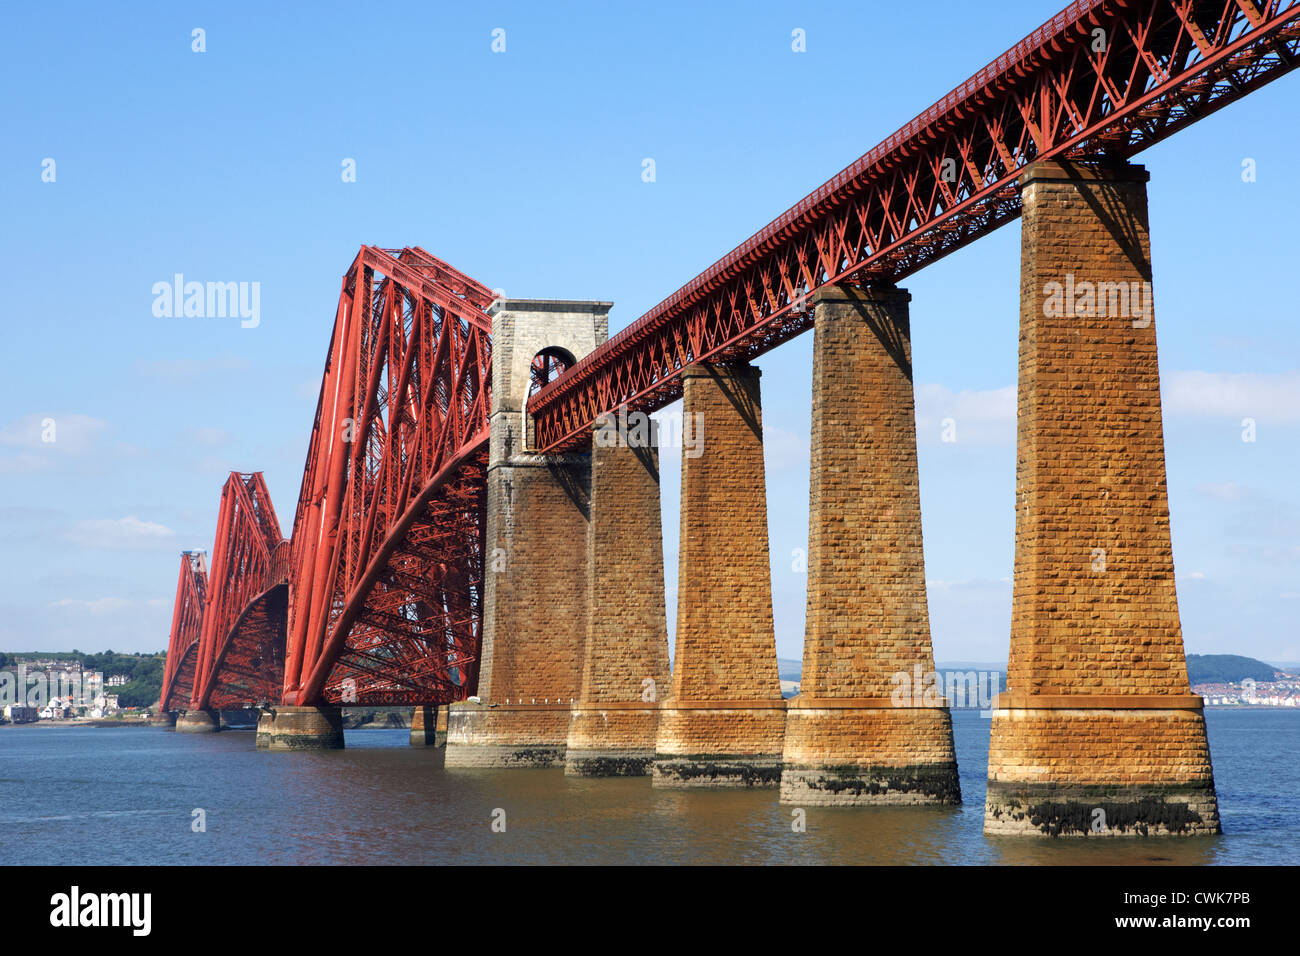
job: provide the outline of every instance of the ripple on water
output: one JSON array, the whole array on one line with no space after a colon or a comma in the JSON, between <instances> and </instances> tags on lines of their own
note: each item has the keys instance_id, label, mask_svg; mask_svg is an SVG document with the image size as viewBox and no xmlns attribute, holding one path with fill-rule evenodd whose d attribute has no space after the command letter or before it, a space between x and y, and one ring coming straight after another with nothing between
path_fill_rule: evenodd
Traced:
<instances>
[{"instance_id":1,"label":"ripple on water","mask_svg":"<svg viewBox=\"0 0 1300 956\"><path fill-rule=\"evenodd\" d=\"M780 805L774 791L655 791L646 779L596 780L566 777L560 770L446 770L437 749L408 747L406 729L348 731L345 751L275 754L254 750L251 734L180 735L160 729L62 729L0 734L5 786L0 815L8 836L0 845L0 863L327 864L543 863L756 864L1171 864L1300 862L1300 713L1210 710L1207 716L1225 834L1219 838L1079 840L984 838L982 823L989 722L970 711L953 715L964 804L954 808L806 808L806 830L796 833L793 807ZM192 832L193 809L205 810L207 832ZM499 811L504 811L505 833L492 830Z\"/></svg>"}]
</instances>

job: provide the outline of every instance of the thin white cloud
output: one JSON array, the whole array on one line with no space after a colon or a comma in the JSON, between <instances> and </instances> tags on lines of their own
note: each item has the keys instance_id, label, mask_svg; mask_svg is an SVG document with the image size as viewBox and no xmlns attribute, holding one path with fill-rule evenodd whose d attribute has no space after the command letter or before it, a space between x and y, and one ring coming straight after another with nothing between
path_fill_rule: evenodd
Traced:
<instances>
[{"instance_id":1,"label":"thin white cloud","mask_svg":"<svg viewBox=\"0 0 1300 956\"><path fill-rule=\"evenodd\" d=\"M1248 489L1235 482L1223 482L1219 483L1204 483L1196 486L1196 491L1201 494L1222 501L1239 501L1248 494Z\"/></svg>"},{"instance_id":2,"label":"thin white cloud","mask_svg":"<svg viewBox=\"0 0 1300 956\"><path fill-rule=\"evenodd\" d=\"M8 456L0 456L0 474L12 475L29 474L39 471L48 466L50 458L31 452L22 452L16 455Z\"/></svg>"},{"instance_id":3,"label":"thin white cloud","mask_svg":"<svg viewBox=\"0 0 1300 956\"><path fill-rule=\"evenodd\" d=\"M1162 400L1166 414L1174 416L1252 418L1264 421L1288 423L1300 421L1300 371L1273 374L1173 371L1164 375ZM945 435L954 436L957 444L1014 445L1017 404L1016 385L987 390L964 390L956 392L941 384L925 384L915 388L918 440L924 443L941 443Z\"/></svg>"},{"instance_id":4,"label":"thin white cloud","mask_svg":"<svg viewBox=\"0 0 1300 956\"><path fill-rule=\"evenodd\" d=\"M204 427L188 426L186 430L187 435L195 444L207 447L218 447L228 444L232 437L231 433L225 429L217 427Z\"/></svg>"},{"instance_id":5,"label":"thin white cloud","mask_svg":"<svg viewBox=\"0 0 1300 956\"><path fill-rule=\"evenodd\" d=\"M96 599L80 599L66 598L51 602L48 606L52 608L63 608L86 612L96 616L108 614L123 610L132 606L134 602L120 597L105 597Z\"/></svg>"},{"instance_id":6,"label":"thin white cloud","mask_svg":"<svg viewBox=\"0 0 1300 956\"><path fill-rule=\"evenodd\" d=\"M243 372L251 368L251 364L247 359L236 357L215 357L204 359L182 358L150 361L137 361L135 367L140 374L172 384L185 384L218 373Z\"/></svg>"},{"instance_id":7,"label":"thin white cloud","mask_svg":"<svg viewBox=\"0 0 1300 956\"><path fill-rule=\"evenodd\" d=\"M927 444L944 443L1005 446L1015 443L1016 386L1011 385L989 390L963 390L956 393L942 384L924 384L916 389L916 417L918 441Z\"/></svg>"},{"instance_id":8,"label":"thin white cloud","mask_svg":"<svg viewBox=\"0 0 1300 956\"><path fill-rule=\"evenodd\" d=\"M142 520L133 515L117 519L93 519L77 522L65 534L68 540L81 547L114 550L127 550L146 549L168 545L175 537L175 531L161 524Z\"/></svg>"},{"instance_id":9,"label":"thin white cloud","mask_svg":"<svg viewBox=\"0 0 1300 956\"><path fill-rule=\"evenodd\" d=\"M86 415L58 413L31 413L0 427L0 448L16 449L13 454L0 454L0 474L11 475L32 474L51 467L57 455L82 454L89 450L99 436L107 427L107 422Z\"/></svg>"},{"instance_id":10,"label":"thin white cloud","mask_svg":"<svg viewBox=\"0 0 1300 956\"><path fill-rule=\"evenodd\" d=\"M44 413L31 413L0 428L0 445L24 449L54 452L81 453L88 448L96 436L107 428L107 422L84 414Z\"/></svg>"},{"instance_id":11,"label":"thin white cloud","mask_svg":"<svg viewBox=\"0 0 1300 956\"><path fill-rule=\"evenodd\" d=\"M1168 414L1193 417L1236 418L1248 417L1271 422L1300 422L1300 371L1273 374L1190 371L1175 371L1164 375L1161 400Z\"/></svg>"}]
</instances>

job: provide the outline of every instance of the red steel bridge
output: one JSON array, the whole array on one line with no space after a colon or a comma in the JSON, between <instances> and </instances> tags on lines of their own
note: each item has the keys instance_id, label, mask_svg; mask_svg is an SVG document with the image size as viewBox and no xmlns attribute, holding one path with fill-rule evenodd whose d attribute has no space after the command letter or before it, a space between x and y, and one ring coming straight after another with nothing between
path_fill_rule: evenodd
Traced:
<instances>
[{"instance_id":1,"label":"red steel bridge","mask_svg":"<svg viewBox=\"0 0 1300 956\"><path fill-rule=\"evenodd\" d=\"M232 473L223 488L210 574L204 552L183 551L159 708L164 711L233 709L279 701L284 668L287 607L289 543L283 537L261 473Z\"/></svg>"},{"instance_id":2,"label":"red steel bridge","mask_svg":"<svg viewBox=\"0 0 1300 956\"><path fill-rule=\"evenodd\" d=\"M210 573L200 552L183 554L160 707L206 709L259 704L445 703L472 695L477 682L483 591L486 464L492 380L491 291L420 249L362 247L343 278L290 541L284 541L260 474L232 474L223 491ZM695 362L750 360L811 327L810 294L829 283L901 279L1020 215L1016 178L1028 164L1047 159L1124 160L1295 68L1300 54L1300 0L1080 0L1056 16L567 370L548 355L535 367L535 390L528 403L537 451L561 451L585 444L599 415L623 407L651 412L681 397L681 371Z\"/></svg>"}]
</instances>

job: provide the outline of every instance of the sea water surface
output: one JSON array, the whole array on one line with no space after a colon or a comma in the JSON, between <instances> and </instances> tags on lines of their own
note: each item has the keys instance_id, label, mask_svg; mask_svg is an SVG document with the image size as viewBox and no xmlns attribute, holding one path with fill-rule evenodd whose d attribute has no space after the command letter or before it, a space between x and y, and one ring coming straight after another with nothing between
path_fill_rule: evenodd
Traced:
<instances>
[{"instance_id":1,"label":"sea water surface","mask_svg":"<svg viewBox=\"0 0 1300 956\"><path fill-rule=\"evenodd\" d=\"M958 808L806 809L806 831L795 832L791 807L779 805L775 791L655 791L647 779L574 779L557 770L446 770L440 749L409 747L406 730L348 730L344 751L275 753L255 750L251 731L189 736L158 728L0 728L0 864L684 864L1296 864L1300 857L1300 710L1207 710L1207 720L1224 833L1221 837L1088 839L986 838L981 832L990 721L974 711L953 712L964 805ZM492 829L504 818L505 832Z\"/></svg>"}]
</instances>

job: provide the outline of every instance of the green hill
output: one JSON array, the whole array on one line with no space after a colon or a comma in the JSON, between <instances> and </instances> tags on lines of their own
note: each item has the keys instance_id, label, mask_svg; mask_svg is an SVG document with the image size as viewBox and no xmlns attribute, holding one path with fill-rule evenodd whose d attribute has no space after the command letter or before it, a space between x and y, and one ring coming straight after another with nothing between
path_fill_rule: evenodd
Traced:
<instances>
[{"instance_id":1,"label":"green hill","mask_svg":"<svg viewBox=\"0 0 1300 956\"><path fill-rule=\"evenodd\" d=\"M1271 681L1275 679L1276 669L1272 666L1256 659L1235 655L1202 655L1188 654L1187 661L1190 684L1221 683L1230 683L1239 682L1248 678L1258 681Z\"/></svg>"}]
</instances>

